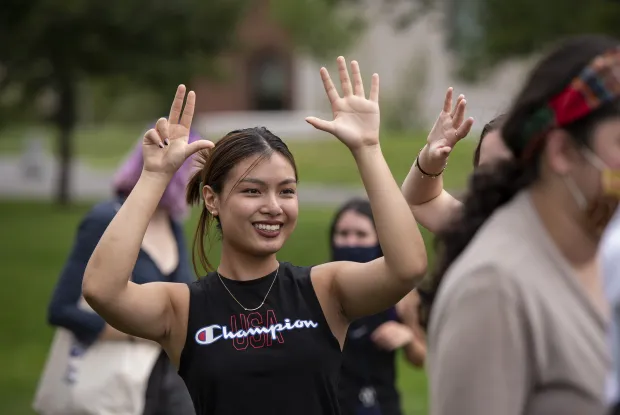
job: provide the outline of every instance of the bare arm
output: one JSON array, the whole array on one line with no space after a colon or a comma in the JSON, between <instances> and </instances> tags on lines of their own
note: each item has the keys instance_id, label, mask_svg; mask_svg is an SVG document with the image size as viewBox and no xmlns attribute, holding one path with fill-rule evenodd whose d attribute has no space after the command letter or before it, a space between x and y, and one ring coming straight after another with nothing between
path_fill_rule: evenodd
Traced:
<instances>
[{"instance_id":1,"label":"bare arm","mask_svg":"<svg viewBox=\"0 0 620 415\"><path fill-rule=\"evenodd\" d=\"M416 290L413 290L395 306L399 317L403 324L409 328L413 334L413 339L404 348L405 355L408 361L413 365L417 367L423 367L426 357L426 341L424 332L420 326L418 320L418 315L417 310L419 303L419 296Z\"/></svg>"},{"instance_id":2,"label":"bare arm","mask_svg":"<svg viewBox=\"0 0 620 415\"><path fill-rule=\"evenodd\" d=\"M442 190L438 197L419 205L410 205L411 211L421 225L435 235L437 233L454 219L460 212L462 208L462 203L447 192Z\"/></svg>"},{"instance_id":3,"label":"bare arm","mask_svg":"<svg viewBox=\"0 0 620 415\"><path fill-rule=\"evenodd\" d=\"M354 155L371 204L379 241L385 256L369 263L337 262L322 265L333 278L333 291L345 316L350 321L362 316L374 314L395 304L406 295L425 274L427 265L427 255L424 243L416 222L393 177L379 147L365 149Z\"/></svg>"},{"instance_id":4,"label":"bare arm","mask_svg":"<svg viewBox=\"0 0 620 415\"><path fill-rule=\"evenodd\" d=\"M87 265L82 285L84 297L91 307L113 327L128 334L162 343L170 334L175 315L188 307L189 290L185 284L156 282L139 285L129 281L149 222L171 178L187 157L202 149L210 148L214 144L202 139L188 145L188 138L195 102L195 93L189 92L184 110L185 87L181 85L178 89L171 110L169 120L162 118L157 123L156 129L149 130L145 136L143 148L144 168L141 176L131 193L103 234Z\"/></svg>"},{"instance_id":5,"label":"bare arm","mask_svg":"<svg viewBox=\"0 0 620 415\"><path fill-rule=\"evenodd\" d=\"M448 154L441 158L434 158L429 157L429 147L427 143L423 148L418 155L417 160L412 166L402 185L402 192L408 203L412 206L417 206L428 202L438 197L443 190L443 174L440 174L443 170L448 160ZM439 174L438 176L432 177L424 174L424 172L434 175Z\"/></svg>"},{"instance_id":6,"label":"bare arm","mask_svg":"<svg viewBox=\"0 0 620 415\"><path fill-rule=\"evenodd\" d=\"M335 118L330 122L309 118L309 122L317 128L334 134L350 149L355 160L370 201L377 230L384 257L368 263L337 262L322 265L313 269L313 277L329 282L329 296L334 298L344 317L349 320L381 311L395 304L409 292L426 271L427 261L425 245L414 218L384 158L379 143L379 107L378 103L379 85L378 75L374 74L368 100L365 95L358 62L352 61L353 82L352 86L344 58L339 58L338 64L343 96L339 96L326 70L322 68L321 75Z\"/></svg>"},{"instance_id":7,"label":"bare arm","mask_svg":"<svg viewBox=\"0 0 620 415\"><path fill-rule=\"evenodd\" d=\"M169 283L151 283L139 285L129 281L149 222L167 185L166 179L150 174L143 174L127 199L104 233L92 255L85 272L83 283L83 295L92 308L114 328L131 335L158 341L163 339L169 331L172 309Z\"/></svg>"},{"instance_id":8,"label":"bare arm","mask_svg":"<svg viewBox=\"0 0 620 415\"><path fill-rule=\"evenodd\" d=\"M466 102L463 95L458 97L456 105L452 108L452 88L448 88L443 108L427 139L427 143L421 151L409 172L402 185L402 192L418 222L431 232L435 233L447 224L461 206L460 202L443 190L443 171L447 164L449 155L456 143L468 134L473 124L473 119L469 118L464 120Z\"/></svg>"}]
</instances>

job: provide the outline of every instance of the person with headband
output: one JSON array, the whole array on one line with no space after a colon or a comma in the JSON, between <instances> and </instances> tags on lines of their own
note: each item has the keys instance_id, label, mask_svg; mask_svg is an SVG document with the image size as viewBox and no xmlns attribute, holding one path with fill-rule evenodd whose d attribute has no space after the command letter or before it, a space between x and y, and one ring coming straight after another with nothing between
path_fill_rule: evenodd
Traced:
<instances>
[{"instance_id":1,"label":"person with headband","mask_svg":"<svg viewBox=\"0 0 620 415\"><path fill-rule=\"evenodd\" d=\"M406 296L426 272L427 256L421 233L382 154L379 139L379 77L374 74L367 99L357 61L351 62L352 77L342 56L337 61L342 92L340 96L325 67L320 72L334 117L333 122L310 117L305 120L317 129L333 134L349 148L358 168L374 213L383 256L369 263L333 262L305 268L278 261L276 255L294 230L298 218L297 175L294 159L284 141L265 128L249 128L231 132L215 144L208 141L186 143L196 100L194 92L187 94L184 85L179 86L168 119L159 119L155 129L148 130L144 139L144 170L134 189L108 227L90 259L84 275L83 290L86 300L110 325L125 333L159 342L177 367L193 400L197 415L242 414L297 415L338 414L337 388L341 362L341 350L350 322L393 306ZM195 265L199 262L212 271L192 284L156 283L137 285L128 280L147 224L171 176L186 158L200 151L202 167L189 182L186 200L202 206L195 239ZM218 269L211 269L204 244L212 225L216 225L223 241Z\"/></svg>"},{"instance_id":2,"label":"person with headband","mask_svg":"<svg viewBox=\"0 0 620 415\"><path fill-rule=\"evenodd\" d=\"M597 254L602 233L618 204L618 184L610 179L620 167L620 42L614 38L593 35L570 38L558 45L536 65L513 103L500 133L514 157L478 169L474 172L459 220L439 233L437 262L432 274L434 292L428 305L427 368L430 385L430 406L432 415L472 414L534 415L545 414L601 414L606 411L604 385L610 362L606 336L608 310L602 287Z\"/></svg>"}]
</instances>

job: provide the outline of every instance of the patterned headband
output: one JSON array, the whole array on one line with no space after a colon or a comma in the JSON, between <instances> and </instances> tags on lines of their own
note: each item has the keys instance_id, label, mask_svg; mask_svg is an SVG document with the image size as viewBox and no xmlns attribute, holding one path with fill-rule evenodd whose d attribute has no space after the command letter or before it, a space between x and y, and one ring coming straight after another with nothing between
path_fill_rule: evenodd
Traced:
<instances>
[{"instance_id":1,"label":"patterned headband","mask_svg":"<svg viewBox=\"0 0 620 415\"><path fill-rule=\"evenodd\" d=\"M586 116L604 105L614 101L620 97L620 48L615 48L598 56L561 92L554 97L544 106L531 115L524 125L518 146L521 151L521 158L527 160L544 141L545 136L551 129L563 127Z\"/></svg>"}]
</instances>

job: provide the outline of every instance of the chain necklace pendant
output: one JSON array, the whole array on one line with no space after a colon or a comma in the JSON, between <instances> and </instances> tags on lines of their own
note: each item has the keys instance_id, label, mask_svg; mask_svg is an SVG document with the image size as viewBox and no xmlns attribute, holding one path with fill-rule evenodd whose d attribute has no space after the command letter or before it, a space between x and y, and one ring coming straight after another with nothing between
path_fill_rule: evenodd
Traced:
<instances>
[{"instance_id":1,"label":"chain necklace pendant","mask_svg":"<svg viewBox=\"0 0 620 415\"><path fill-rule=\"evenodd\" d=\"M236 298L228 288L224 282L221 275L220 276L219 271L216 271L217 275L218 275L219 279L226 290L233 299L241 307L246 311L251 311L249 312L255 311L261 308L264 304L271 290L274 285L278 275L280 266L277 267L276 273L272 282L263 300L258 307L254 308L248 308L242 305Z\"/></svg>"}]
</instances>

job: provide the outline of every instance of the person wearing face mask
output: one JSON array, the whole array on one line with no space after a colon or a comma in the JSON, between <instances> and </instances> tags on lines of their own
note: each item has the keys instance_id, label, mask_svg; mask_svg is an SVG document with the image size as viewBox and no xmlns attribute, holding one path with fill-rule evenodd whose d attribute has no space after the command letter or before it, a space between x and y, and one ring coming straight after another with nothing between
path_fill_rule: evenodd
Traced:
<instances>
[{"instance_id":1,"label":"person wearing face mask","mask_svg":"<svg viewBox=\"0 0 620 415\"><path fill-rule=\"evenodd\" d=\"M402 348L408 361L415 367L421 367L424 362L426 351L424 336L418 324L417 312L418 300L417 292L413 291L394 307L388 309L383 312L353 321L349 327L343 351L343 360L340 379L339 402L343 415L401 415L399 394L395 384L396 377L395 358L396 350ZM330 242L332 261L346 261L367 263L383 256L376 232L370 203L363 199L352 199L339 208L333 219L330 231Z\"/></svg>"},{"instance_id":2,"label":"person wearing face mask","mask_svg":"<svg viewBox=\"0 0 620 415\"><path fill-rule=\"evenodd\" d=\"M585 35L566 39L550 51L533 69L502 124L501 135L513 157L474 171L459 219L438 234L438 257L431 278L436 287L426 314L429 318L427 371L429 380L431 415L476 414L526 415L559 414L604 414L608 411L605 393L605 381L611 365L610 352L607 342L608 311L598 257L602 233L618 205L615 176L620 166L620 41L605 36Z\"/></svg>"}]
</instances>

